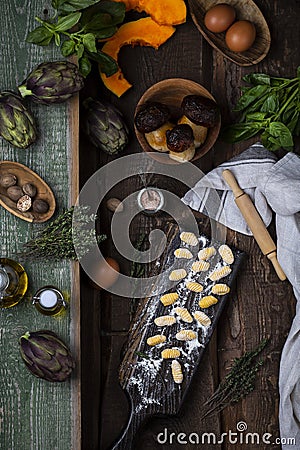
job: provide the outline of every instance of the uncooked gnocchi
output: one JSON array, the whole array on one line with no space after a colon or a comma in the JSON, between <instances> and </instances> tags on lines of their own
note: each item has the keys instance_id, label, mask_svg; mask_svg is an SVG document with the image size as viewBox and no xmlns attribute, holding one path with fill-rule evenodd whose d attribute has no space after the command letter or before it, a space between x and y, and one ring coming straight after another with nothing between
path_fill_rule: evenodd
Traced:
<instances>
[{"instance_id":1,"label":"uncooked gnocchi","mask_svg":"<svg viewBox=\"0 0 300 450\"><path fill-rule=\"evenodd\" d=\"M194 282L186 282L186 286L190 291L198 293L203 291L203 287L200 283Z\"/></svg>"},{"instance_id":2,"label":"uncooked gnocchi","mask_svg":"<svg viewBox=\"0 0 300 450\"><path fill-rule=\"evenodd\" d=\"M193 258L193 254L186 248L179 248L174 251L174 254L177 259L178 258L187 259L191 259Z\"/></svg>"},{"instance_id":3,"label":"uncooked gnocchi","mask_svg":"<svg viewBox=\"0 0 300 450\"><path fill-rule=\"evenodd\" d=\"M155 346L162 343L166 342L166 336L162 335L156 335L149 337L147 340L147 344L150 346Z\"/></svg>"},{"instance_id":4,"label":"uncooked gnocchi","mask_svg":"<svg viewBox=\"0 0 300 450\"><path fill-rule=\"evenodd\" d=\"M175 383L180 384L183 382L183 374L181 366L181 365L176 359L174 360L173 360L171 364L171 368L173 379Z\"/></svg>"},{"instance_id":5,"label":"uncooked gnocchi","mask_svg":"<svg viewBox=\"0 0 300 450\"><path fill-rule=\"evenodd\" d=\"M168 293L160 297L160 300L164 306L169 306L173 304L177 299L178 301L179 295L175 292L171 292L173 293Z\"/></svg>"},{"instance_id":6,"label":"uncooked gnocchi","mask_svg":"<svg viewBox=\"0 0 300 450\"><path fill-rule=\"evenodd\" d=\"M181 354L179 349L171 348L167 349L164 349L161 353L161 357L164 359L171 359L180 357L180 353Z\"/></svg>"},{"instance_id":7,"label":"uncooked gnocchi","mask_svg":"<svg viewBox=\"0 0 300 450\"><path fill-rule=\"evenodd\" d=\"M224 262L228 264L233 264L234 260L234 256L232 251L228 245L224 244L219 247L218 251Z\"/></svg>"},{"instance_id":8,"label":"uncooked gnocchi","mask_svg":"<svg viewBox=\"0 0 300 450\"><path fill-rule=\"evenodd\" d=\"M217 281L229 275L232 271L232 269L228 266L223 266L223 267L216 269L211 273L209 277L211 281Z\"/></svg>"},{"instance_id":9,"label":"uncooked gnocchi","mask_svg":"<svg viewBox=\"0 0 300 450\"><path fill-rule=\"evenodd\" d=\"M154 323L158 326L160 327L165 326L169 326L173 325L176 321L175 317L174 316L166 315L165 316L161 316L154 319Z\"/></svg>"},{"instance_id":10,"label":"uncooked gnocchi","mask_svg":"<svg viewBox=\"0 0 300 450\"><path fill-rule=\"evenodd\" d=\"M212 288L212 293L218 295L224 295L230 292L230 289L228 285L220 283L221 284L215 284Z\"/></svg>"},{"instance_id":11,"label":"uncooked gnocchi","mask_svg":"<svg viewBox=\"0 0 300 450\"><path fill-rule=\"evenodd\" d=\"M201 249L198 253L198 256L199 260L206 260L210 258L216 254L216 249L212 246Z\"/></svg>"},{"instance_id":12,"label":"uncooked gnocchi","mask_svg":"<svg viewBox=\"0 0 300 450\"><path fill-rule=\"evenodd\" d=\"M217 303L218 303L218 299L211 295L208 295L199 300L199 306L202 308L208 308L213 305Z\"/></svg>"},{"instance_id":13,"label":"uncooked gnocchi","mask_svg":"<svg viewBox=\"0 0 300 450\"><path fill-rule=\"evenodd\" d=\"M187 273L185 269L175 269L170 273L169 278L170 281L179 281L183 279L187 276Z\"/></svg>"},{"instance_id":14,"label":"uncooked gnocchi","mask_svg":"<svg viewBox=\"0 0 300 450\"><path fill-rule=\"evenodd\" d=\"M195 234L190 232L182 232L180 235L180 237L181 241L191 246L197 246L198 244L198 240Z\"/></svg>"},{"instance_id":15,"label":"uncooked gnocchi","mask_svg":"<svg viewBox=\"0 0 300 450\"><path fill-rule=\"evenodd\" d=\"M192 265L192 270L195 272L203 272L208 270L210 266L210 263L206 261L202 260L198 260L200 261L195 261Z\"/></svg>"},{"instance_id":16,"label":"uncooked gnocchi","mask_svg":"<svg viewBox=\"0 0 300 450\"><path fill-rule=\"evenodd\" d=\"M174 309L175 313L179 315L179 316L184 322L189 323L193 322L193 319L191 315L187 309L182 307L178 307Z\"/></svg>"},{"instance_id":17,"label":"uncooked gnocchi","mask_svg":"<svg viewBox=\"0 0 300 450\"><path fill-rule=\"evenodd\" d=\"M195 311L193 314L194 318L202 325L206 327L209 327L211 324L211 320L204 312L200 311Z\"/></svg>"},{"instance_id":18,"label":"uncooked gnocchi","mask_svg":"<svg viewBox=\"0 0 300 450\"><path fill-rule=\"evenodd\" d=\"M182 341L189 341L193 340L197 338L197 334L195 331L191 330L180 330L176 335L176 339Z\"/></svg>"}]
</instances>

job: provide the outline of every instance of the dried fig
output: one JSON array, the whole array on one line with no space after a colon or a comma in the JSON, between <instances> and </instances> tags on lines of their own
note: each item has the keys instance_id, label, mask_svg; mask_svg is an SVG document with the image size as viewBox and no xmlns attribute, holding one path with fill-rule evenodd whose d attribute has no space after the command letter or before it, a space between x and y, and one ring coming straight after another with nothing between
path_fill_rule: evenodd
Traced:
<instances>
[{"instance_id":1,"label":"dried fig","mask_svg":"<svg viewBox=\"0 0 300 450\"><path fill-rule=\"evenodd\" d=\"M17 178L15 175L8 173L8 174L0 176L0 185L5 188L8 188L15 185L17 182Z\"/></svg>"},{"instance_id":2,"label":"dried fig","mask_svg":"<svg viewBox=\"0 0 300 450\"><path fill-rule=\"evenodd\" d=\"M49 209L49 205L45 200L39 199L37 199L33 201L32 207L34 212L42 214L47 212Z\"/></svg>"},{"instance_id":3,"label":"dried fig","mask_svg":"<svg viewBox=\"0 0 300 450\"><path fill-rule=\"evenodd\" d=\"M6 192L7 192L7 196L12 200L16 202L24 195L22 190L20 186L12 186L8 188Z\"/></svg>"}]
</instances>

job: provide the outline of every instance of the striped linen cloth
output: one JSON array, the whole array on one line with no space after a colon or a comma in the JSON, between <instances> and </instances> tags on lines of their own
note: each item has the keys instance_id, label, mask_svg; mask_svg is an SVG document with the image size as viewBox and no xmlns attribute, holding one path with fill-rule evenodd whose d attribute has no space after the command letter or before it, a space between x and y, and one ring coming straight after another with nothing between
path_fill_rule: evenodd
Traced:
<instances>
[{"instance_id":1,"label":"striped linen cloth","mask_svg":"<svg viewBox=\"0 0 300 450\"><path fill-rule=\"evenodd\" d=\"M223 170L227 168L232 171L241 187L252 199L264 222L268 226L272 220L273 212L275 214L277 241L277 253L279 262L293 288L297 303L295 316L281 356L279 380L279 392L280 396L279 415L280 432L282 438L295 438L295 444L282 444L282 449L287 450L300 449L300 157L293 153L289 153L279 160L258 142L241 154L218 167L203 177L184 197L182 201L193 209L207 214L207 204L212 189L216 190L220 200L214 210L210 205L209 212L215 211L213 218L234 230L245 234L252 235L235 203L233 194L222 177Z\"/></svg>"}]
</instances>

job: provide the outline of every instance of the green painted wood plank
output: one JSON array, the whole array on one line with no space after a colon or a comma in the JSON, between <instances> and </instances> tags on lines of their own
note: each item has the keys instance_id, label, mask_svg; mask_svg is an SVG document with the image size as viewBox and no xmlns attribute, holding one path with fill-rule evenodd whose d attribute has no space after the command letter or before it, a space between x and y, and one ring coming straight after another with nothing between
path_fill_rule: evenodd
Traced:
<instances>
[{"instance_id":1,"label":"green painted wood plank","mask_svg":"<svg viewBox=\"0 0 300 450\"><path fill-rule=\"evenodd\" d=\"M72 416L71 394L72 382L58 383L50 383L36 378L28 372L19 355L18 338L27 330L49 329L54 331L69 344L71 327L70 310L65 316L58 319L44 316L37 312L27 298L14 308L0 310L0 448L4 450L67 450L72 448ZM68 122L68 104L50 106L36 105L28 101L27 103L38 123L39 137L36 143L26 150L15 149L4 140L0 139L0 159L17 161L29 167L40 175L51 187L57 200L58 212L70 205L70 177L69 170L71 155ZM35 15L42 16L45 8L51 11L48 3L43 3L37 0L14 0L0 3L0 49L1 53L0 76L0 89L16 90L16 86L20 84L33 67L44 61L62 59L56 46L45 48L25 43L26 34L36 26ZM44 284L52 284L67 292L71 293L71 264L65 261L56 263L27 261L23 264L29 275L29 295ZM32 234L46 225L32 225L13 216L0 207L0 224L1 256L10 256L15 251L21 250L22 244L28 240Z\"/></svg>"}]
</instances>

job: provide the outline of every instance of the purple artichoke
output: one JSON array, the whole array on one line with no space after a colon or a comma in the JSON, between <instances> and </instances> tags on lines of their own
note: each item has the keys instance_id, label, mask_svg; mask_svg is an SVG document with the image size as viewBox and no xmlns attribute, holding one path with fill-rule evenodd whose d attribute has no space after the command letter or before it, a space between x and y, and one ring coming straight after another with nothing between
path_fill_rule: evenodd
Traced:
<instances>
[{"instance_id":1,"label":"purple artichoke","mask_svg":"<svg viewBox=\"0 0 300 450\"><path fill-rule=\"evenodd\" d=\"M21 97L9 91L4 91L0 93L0 135L6 140L16 147L24 149L36 141L36 130L33 117L23 104Z\"/></svg>"},{"instance_id":2,"label":"purple artichoke","mask_svg":"<svg viewBox=\"0 0 300 450\"><path fill-rule=\"evenodd\" d=\"M22 97L31 96L32 100L38 103L46 104L61 103L67 100L84 87L84 78L79 72L78 67L74 64L67 61L55 61L42 63L33 70L18 88Z\"/></svg>"},{"instance_id":3,"label":"purple artichoke","mask_svg":"<svg viewBox=\"0 0 300 450\"><path fill-rule=\"evenodd\" d=\"M34 332L27 332L19 339L21 356L26 366L33 375L51 382L63 382L69 377L75 365L74 361L69 349L64 343L54 332L47 330L41 330Z\"/></svg>"}]
</instances>

